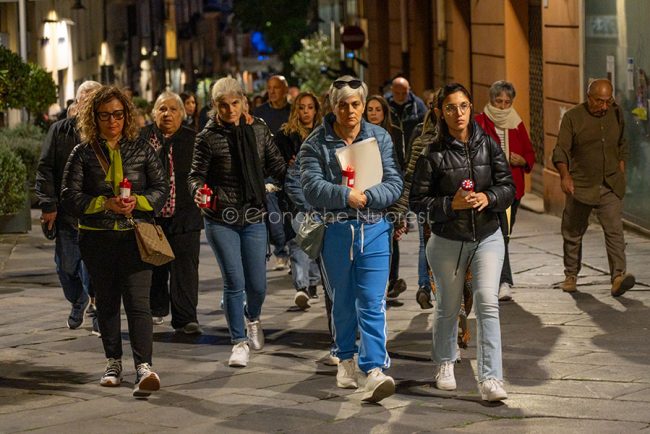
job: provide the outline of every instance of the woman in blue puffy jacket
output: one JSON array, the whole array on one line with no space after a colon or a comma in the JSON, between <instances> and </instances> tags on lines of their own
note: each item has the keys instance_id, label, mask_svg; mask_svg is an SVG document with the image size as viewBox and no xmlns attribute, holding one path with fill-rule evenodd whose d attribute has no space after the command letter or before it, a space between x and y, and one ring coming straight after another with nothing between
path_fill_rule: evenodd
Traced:
<instances>
[{"instance_id":1,"label":"woman in blue puffy jacket","mask_svg":"<svg viewBox=\"0 0 650 434\"><path fill-rule=\"evenodd\" d=\"M299 153L300 179L306 201L316 210L322 213L327 224L321 255L325 281L333 303L332 322L335 345L335 354L341 361L338 367L337 386L343 388L357 388L357 372L354 357L358 352L358 367L368 376L363 401L377 402L395 392L394 380L382 372L391 365L386 348L386 325L385 294L389 271L393 225L385 218L385 210L399 198L403 187L403 181L396 162L391 137L387 131L364 120L363 115L368 91L365 83L351 76L344 76L333 82L329 90L329 99L333 110L305 141ZM343 184L342 170L336 158L336 150L371 137L376 139L380 151L383 173L381 182L363 191ZM357 329L360 335L360 346L356 344Z\"/></svg>"}]
</instances>

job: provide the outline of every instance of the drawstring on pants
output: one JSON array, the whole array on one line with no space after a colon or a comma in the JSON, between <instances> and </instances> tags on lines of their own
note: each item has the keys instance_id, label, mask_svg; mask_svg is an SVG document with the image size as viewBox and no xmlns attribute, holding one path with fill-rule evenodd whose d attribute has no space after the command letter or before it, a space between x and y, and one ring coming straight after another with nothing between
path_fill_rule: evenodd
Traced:
<instances>
[{"instance_id":1,"label":"drawstring on pants","mask_svg":"<svg viewBox=\"0 0 650 434\"><path fill-rule=\"evenodd\" d=\"M351 243L349 253L350 261L354 261L354 249L355 233L355 229L353 225L350 225L351 235ZM362 253L364 252L365 232L365 225L363 222L361 225L360 231L361 243L360 252Z\"/></svg>"}]
</instances>

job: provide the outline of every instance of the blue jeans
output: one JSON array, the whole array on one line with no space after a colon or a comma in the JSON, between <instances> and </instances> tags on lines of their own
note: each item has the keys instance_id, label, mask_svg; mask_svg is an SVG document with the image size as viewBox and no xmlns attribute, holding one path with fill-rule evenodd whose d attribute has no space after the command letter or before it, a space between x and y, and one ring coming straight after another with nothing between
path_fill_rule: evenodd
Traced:
<instances>
[{"instance_id":1,"label":"blue jeans","mask_svg":"<svg viewBox=\"0 0 650 434\"><path fill-rule=\"evenodd\" d=\"M206 238L214 253L220 268L224 283L223 298L225 314L229 329L232 343L247 341L244 316L251 322L259 319L266 292L266 256L267 234L265 224L259 223L242 226L227 225L204 218ZM244 299L247 303L244 307Z\"/></svg>"},{"instance_id":2,"label":"blue jeans","mask_svg":"<svg viewBox=\"0 0 650 434\"><path fill-rule=\"evenodd\" d=\"M82 260L79 245L79 234L77 230L68 226L62 225L58 225L57 230L57 236L55 240L55 256L56 270L66 299L72 304L79 303L85 300L89 296L90 281L90 277L85 265Z\"/></svg>"},{"instance_id":3,"label":"blue jeans","mask_svg":"<svg viewBox=\"0 0 650 434\"><path fill-rule=\"evenodd\" d=\"M333 353L343 360L351 359L357 351L356 338L359 329L360 341L358 364L360 369L366 373L375 368L387 369L391 364L386 347L387 334L385 293L388 280L393 229L391 224L384 220L374 224L361 224L356 219L345 222L328 224L325 234L322 255L324 289L329 290L332 303L332 332L335 344Z\"/></svg>"},{"instance_id":4,"label":"blue jeans","mask_svg":"<svg viewBox=\"0 0 650 434\"><path fill-rule=\"evenodd\" d=\"M292 278L294 286L296 290L318 285L320 280L320 271L318 265L315 260L310 259L306 253L299 247L294 239L291 239L287 244L289 248L291 263Z\"/></svg>"},{"instance_id":5,"label":"blue jeans","mask_svg":"<svg viewBox=\"0 0 650 434\"><path fill-rule=\"evenodd\" d=\"M418 224L419 236L419 244L418 267L418 287L425 287L429 292L431 287L430 284L430 278L427 267L427 260L425 250L424 232L423 225L420 221Z\"/></svg>"},{"instance_id":6,"label":"blue jeans","mask_svg":"<svg viewBox=\"0 0 650 434\"><path fill-rule=\"evenodd\" d=\"M477 323L477 366L479 383L490 378L503 380L498 295L500 274L504 258L504 242L501 230L497 229L492 235L480 241L470 242L451 240L432 234L427 245L427 258L432 269L436 287L436 306L433 324L433 345L432 358L435 364L456 360L458 318L467 268L470 267L473 275L472 289Z\"/></svg>"}]
</instances>

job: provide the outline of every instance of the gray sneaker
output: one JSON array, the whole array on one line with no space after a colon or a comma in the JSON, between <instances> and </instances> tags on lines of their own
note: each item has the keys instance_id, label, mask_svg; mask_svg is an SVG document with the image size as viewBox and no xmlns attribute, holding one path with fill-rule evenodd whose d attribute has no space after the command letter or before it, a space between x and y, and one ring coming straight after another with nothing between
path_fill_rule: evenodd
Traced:
<instances>
[{"instance_id":1,"label":"gray sneaker","mask_svg":"<svg viewBox=\"0 0 650 434\"><path fill-rule=\"evenodd\" d=\"M197 322L190 322L181 328L176 329L176 332L181 332L190 335L198 335L203 334L203 330Z\"/></svg>"},{"instance_id":2,"label":"gray sneaker","mask_svg":"<svg viewBox=\"0 0 650 434\"><path fill-rule=\"evenodd\" d=\"M133 392L133 396L141 398L144 397L148 397L151 393L160 390L160 380L157 374L151 370L149 363L142 363L137 366L137 374L136 381Z\"/></svg>"},{"instance_id":3,"label":"gray sneaker","mask_svg":"<svg viewBox=\"0 0 650 434\"><path fill-rule=\"evenodd\" d=\"M73 304L70 314L67 320L67 327L74 330L82 326L84 322L86 312L90 303L90 299L88 295L84 293L82 301L79 301Z\"/></svg>"},{"instance_id":4,"label":"gray sneaker","mask_svg":"<svg viewBox=\"0 0 650 434\"><path fill-rule=\"evenodd\" d=\"M120 385L122 377L122 363L120 359L108 358L107 365L104 373L100 380L100 385L106 387L116 387Z\"/></svg>"}]
</instances>

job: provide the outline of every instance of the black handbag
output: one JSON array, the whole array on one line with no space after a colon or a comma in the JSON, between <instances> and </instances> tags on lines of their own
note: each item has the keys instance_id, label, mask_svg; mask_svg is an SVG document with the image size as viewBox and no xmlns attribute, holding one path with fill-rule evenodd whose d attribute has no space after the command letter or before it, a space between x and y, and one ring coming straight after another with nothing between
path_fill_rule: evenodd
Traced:
<instances>
[{"instance_id":1,"label":"black handbag","mask_svg":"<svg viewBox=\"0 0 650 434\"><path fill-rule=\"evenodd\" d=\"M296 235L295 240L299 247L307 254L310 259L315 259L319 257L322 249L326 226L321 217L321 216L316 213L307 213L301 222Z\"/></svg>"}]
</instances>

